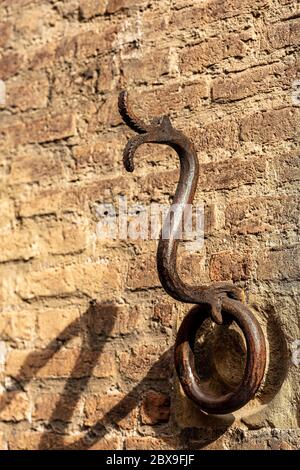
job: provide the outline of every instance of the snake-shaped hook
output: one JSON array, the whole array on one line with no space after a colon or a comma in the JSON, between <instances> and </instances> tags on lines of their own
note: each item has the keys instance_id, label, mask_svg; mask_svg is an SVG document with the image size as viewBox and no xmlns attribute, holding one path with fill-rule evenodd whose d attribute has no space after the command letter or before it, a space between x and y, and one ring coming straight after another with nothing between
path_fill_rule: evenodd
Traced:
<instances>
[{"instance_id":1,"label":"snake-shaped hook","mask_svg":"<svg viewBox=\"0 0 300 470\"><path fill-rule=\"evenodd\" d=\"M180 162L180 176L173 200L173 207L172 218L167 216L165 223L171 224L168 238L163 237L162 233L166 233L163 227L159 241L157 255L157 268L161 283L166 292L175 299L182 302L197 305L185 317L178 332L175 347L175 365L182 386L186 394L206 412L219 414L231 412L239 408L249 401L255 394L263 378L266 360L266 348L263 334L259 324L249 308L244 303L244 293L240 288L230 283L217 283L207 286L193 286L184 282L179 275L177 269L178 232L184 213L187 204L192 204L197 186L199 171L199 166L195 148L189 139L180 131L173 127L168 116L154 118L149 125L138 118L129 106L127 91L122 91L119 96L119 111L125 123L138 134L129 140L124 150L123 161L126 170L130 172L134 171L134 155L138 147L145 143L152 143L169 145L177 152ZM193 347L196 332L203 320L209 316L218 324L223 324L224 316L235 320L242 330L245 336L247 347L247 361L242 381L235 391L216 398L203 391L200 380L195 369Z\"/></svg>"}]
</instances>

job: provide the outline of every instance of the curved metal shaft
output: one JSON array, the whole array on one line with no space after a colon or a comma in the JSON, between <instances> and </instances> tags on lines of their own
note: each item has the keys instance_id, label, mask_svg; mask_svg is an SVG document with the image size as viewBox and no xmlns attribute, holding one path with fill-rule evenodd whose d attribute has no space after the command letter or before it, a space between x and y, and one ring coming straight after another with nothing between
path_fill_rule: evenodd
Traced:
<instances>
[{"instance_id":1,"label":"curved metal shaft","mask_svg":"<svg viewBox=\"0 0 300 470\"><path fill-rule=\"evenodd\" d=\"M209 413L228 413L241 407L254 396L263 378L266 360L266 348L263 334L258 322L248 307L241 302L244 298L243 290L229 283L215 283L209 286L192 286L184 282L179 275L177 268L177 254L179 239L179 233L187 204L192 204L197 186L199 171L198 159L193 145L183 133L173 128L167 116L153 119L151 123L147 124L136 116L129 106L127 93L123 91L119 97L119 111L125 123L139 134L129 140L124 150L123 160L126 170L132 172L134 168L134 155L139 146L145 143L167 144L177 152L180 163L180 176L173 200L173 204L165 220L159 240L157 255L157 267L160 280L166 292L176 300L197 305L188 314L184 319L178 332L175 348L175 365L182 386L186 394L205 411ZM247 360L243 380L234 392L217 398L210 396L202 390L201 383L195 369L193 347L196 331L207 316L211 316L216 323L222 324L224 313L236 321L245 336L247 347ZM163 234L169 235L164 238Z\"/></svg>"}]
</instances>

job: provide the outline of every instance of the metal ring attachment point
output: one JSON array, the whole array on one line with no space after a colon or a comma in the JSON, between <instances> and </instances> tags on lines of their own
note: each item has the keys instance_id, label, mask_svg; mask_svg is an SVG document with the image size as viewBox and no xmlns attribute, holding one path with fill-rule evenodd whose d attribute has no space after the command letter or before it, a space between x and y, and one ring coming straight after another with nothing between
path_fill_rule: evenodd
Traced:
<instances>
[{"instance_id":1,"label":"metal ring attachment point","mask_svg":"<svg viewBox=\"0 0 300 470\"><path fill-rule=\"evenodd\" d=\"M238 301L226 297L222 301L222 315L227 318L235 321L240 328L245 338L247 350L247 358L242 381L234 391L218 397L208 394L206 388L205 391L195 367L194 346L195 338L197 331L205 319L211 317L209 308L204 305L198 305L192 308L183 320L178 332L175 345L175 366L180 382L185 393L203 411L210 414L226 414L235 411L243 406L253 398L259 387L264 375L266 360L266 347L263 333L258 322L249 308L244 304Z\"/></svg>"}]
</instances>

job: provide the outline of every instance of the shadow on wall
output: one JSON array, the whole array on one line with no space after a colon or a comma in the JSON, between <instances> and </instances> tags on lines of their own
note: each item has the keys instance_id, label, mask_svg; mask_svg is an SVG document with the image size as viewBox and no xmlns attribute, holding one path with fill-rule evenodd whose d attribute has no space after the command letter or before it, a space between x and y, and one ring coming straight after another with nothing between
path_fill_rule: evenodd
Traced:
<instances>
[{"instance_id":1,"label":"shadow on wall","mask_svg":"<svg viewBox=\"0 0 300 470\"><path fill-rule=\"evenodd\" d=\"M171 348L164 352L158 361L152 365L143 379L132 388L130 392L108 411L93 425L86 430L85 434L80 436L77 441L66 443L65 439L68 435L67 429L82 394L87 387L90 379L97 364L101 363L101 356L105 343L93 329L93 322L96 314L101 324L105 324L105 333L108 337L112 331L117 319L118 309L110 304L109 315L107 313L107 304L98 304L93 302L82 316L67 327L42 350L30 353L21 367L18 376L14 378L22 390L68 341L86 331L81 347L80 353L61 393L60 398L56 405L46 426L49 427L43 433L38 445L38 449L87 449L97 445L97 441L103 439L108 433L107 424L109 428L114 427L123 420L140 404L141 398L146 390L153 387L153 377L158 376L160 371L170 369L170 376L173 370L173 352ZM232 415L228 416L227 422L223 421L212 427L211 418L197 410L201 416L206 430L203 438L200 429L187 428L180 431L174 422L170 422L169 427L152 426L152 430L167 448L192 449L194 443L198 449L202 448L212 443L222 436L235 419ZM2 396L0 400L0 412L8 406L20 391L18 390ZM80 378L80 387L74 387L74 379L78 378L78 372L82 371L84 366L84 377ZM97 352L86 362L86 350ZM267 402L274 396L274 389L268 391ZM173 400L173 408L176 404L177 400ZM280 386L284 378L281 377Z\"/></svg>"},{"instance_id":2,"label":"shadow on wall","mask_svg":"<svg viewBox=\"0 0 300 470\"><path fill-rule=\"evenodd\" d=\"M88 449L105 437L108 432L106 428L107 424L114 425L128 416L139 404L142 396L146 389L153 385L153 378L159 370L170 369L170 375L173 370L173 351L171 347L162 354L158 361L154 363L143 380L136 384L129 393L114 406L76 441L71 443L66 443L67 429L81 395L85 390L95 367L101 360L104 343L99 344L99 335L95 333L91 327L93 323L92 319L95 314L100 315L105 323L105 331L107 335L112 331L117 317L117 308L111 310L111 315L107 316L107 304L103 305L95 303L91 303L86 313L72 323L66 328L42 350L34 352L27 357L20 370L18 376L13 378L20 384L22 390L46 364L47 364L66 342L79 335L83 331L87 332L86 338L82 343L81 351L70 375L66 382L57 404L47 424L50 429L44 431L38 445L38 449ZM154 426L153 430L161 441L165 441L167 448L191 448L191 439L195 430L191 429L176 432L176 426L173 422L168 430L163 431ZM207 428L203 442L204 446L214 441L223 434L231 423L231 422L209 433ZM0 401L0 412L8 406L20 391L4 395ZM84 364L85 370L85 375L80 381L80 389L74 388L74 378L78 377L78 371L82 370ZM87 348L97 352L89 362L84 360ZM63 417L63 421L59 421L59 434L52 430L58 422L58 416ZM198 438L198 448L203 447ZM33 368L32 364L39 364Z\"/></svg>"},{"instance_id":3,"label":"shadow on wall","mask_svg":"<svg viewBox=\"0 0 300 470\"><path fill-rule=\"evenodd\" d=\"M71 419L81 395L87 387L90 378L97 363L101 362L101 354L105 343L99 344L99 335L93 331L93 316L100 315L105 322L105 331L108 336L113 329L116 319L118 310L111 308L109 317L107 313L107 304L103 305L95 303L91 303L86 313L72 323L66 328L41 351L34 352L27 357L20 370L18 376L13 378L19 383L23 389L34 377L53 357L65 343L83 331L87 332L86 338L82 343L81 350L71 373L65 384L64 388L48 422L49 430L43 433L38 446L39 449L88 449L108 433L104 423L116 424L127 416L139 403L142 393L145 389L149 376L153 377L156 371L162 368L169 367L172 356L171 349L167 350L149 370L147 375L121 400L106 413L97 423L87 430L86 434L71 444L64 443L66 429ZM4 410L15 398L19 390L12 394L3 395L0 401L0 411ZM81 379L79 391L74 386L74 378L78 377L78 372L85 366L85 376ZM85 361L85 355L87 348L97 352L91 361ZM63 422L61 421L59 427L59 434L55 434L51 427L58 421L58 416L63 417ZM39 364L33 368L32 364Z\"/></svg>"}]
</instances>

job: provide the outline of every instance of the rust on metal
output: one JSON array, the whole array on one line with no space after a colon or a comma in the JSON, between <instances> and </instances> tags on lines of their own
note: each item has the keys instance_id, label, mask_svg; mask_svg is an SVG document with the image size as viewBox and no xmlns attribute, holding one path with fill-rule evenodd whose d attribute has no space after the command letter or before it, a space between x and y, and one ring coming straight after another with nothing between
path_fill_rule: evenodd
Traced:
<instances>
[{"instance_id":1,"label":"rust on metal","mask_svg":"<svg viewBox=\"0 0 300 470\"><path fill-rule=\"evenodd\" d=\"M168 116L156 117L148 124L138 118L129 106L127 91L122 91L119 96L119 111L125 123L138 134L129 140L124 150L123 161L126 170L130 172L134 171L134 155L139 146L145 143L151 143L168 145L177 152L180 163L180 176L173 200L173 206L176 210L164 223L168 222L169 237L160 236L157 253L157 266L160 282L167 293L173 298L182 302L195 305L185 317L178 332L175 347L175 365L178 376L185 393L191 399L204 411L208 413L221 414L228 413L238 409L247 403L255 394L258 389L264 375L266 359L266 350L264 336L258 322L250 310L244 303L244 291L231 283L216 283L206 286L195 286L185 283L178 274L177 265L177 253L179 241L178 232L183 216L184 207L193 202L199 175L199 165L195 149L191 141L180 131L174 129ZM241 384L233 392L216 398L205 393L195 369L193 347L195 336L200 325L208 317L221 326L225 317L235 320L241 329L245 337L247 348L247 357L245 369Z\"/></svg>"}]
</instances>

